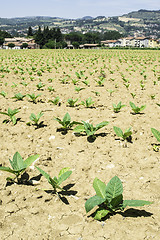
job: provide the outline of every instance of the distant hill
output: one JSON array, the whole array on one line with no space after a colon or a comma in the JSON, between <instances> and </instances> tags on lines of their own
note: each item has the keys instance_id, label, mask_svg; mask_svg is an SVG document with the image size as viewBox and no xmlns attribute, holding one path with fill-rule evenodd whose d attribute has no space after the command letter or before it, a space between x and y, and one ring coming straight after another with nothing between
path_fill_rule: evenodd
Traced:
<instances>
[{"instance_id":1,"label":"distant hill","mask_svg":"<svg viewBox=\"0 0 160 240\"><path fill-rule=\"evenodd\" d=\"M110 30L115 30L121 33L126 36L128 35L135 36L133 35L142 36L142 35L151 37L160 38L160 10L154 11L156 10L147 10L141 9L141 10L128 13L121 16L108 17L102 16L98 16L94 18L90 16L86 16L82 18L76 19L68 19L56 17L42 16L32 16L17 18L0 18L0 29L7 31L15 36L18 32L18 35L24 35L28 32L28 27L31 26L34 32L37 30L39 26L43 27L48 25L50 29L51 28L59 27L64 34L73 31L78 31L84 33L91 31L97 31L103 33Z\"/></svg>"}]
</instances>

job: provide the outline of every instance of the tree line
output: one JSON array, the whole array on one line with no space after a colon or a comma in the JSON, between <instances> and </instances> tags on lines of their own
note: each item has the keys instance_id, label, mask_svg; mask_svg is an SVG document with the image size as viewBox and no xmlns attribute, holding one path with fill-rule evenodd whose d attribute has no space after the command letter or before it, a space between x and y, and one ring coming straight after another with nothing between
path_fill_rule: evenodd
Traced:
<instances>
[{"instance_id":1,"label":"tree line","mask_svg":"<svg viewBox=\"0 0 160 240\"><path fill-rule=\"evenodd\" d=\"M68 34L62 34L60 28L49 28L48 26L43 28L42 30L40 26L39 26L38 30L34 32L31 27L28 28L27 37L31 37L34 38L36 43L40 45L40 48L47 48L52 49L59 48L63 48L67 47L67 43L71 44L75 47L73 48L78 48L80 44L84 44L86 43L91 44L93 43L100 44L101 41L106 40L116 40L122 37L122 35L117 31L107 31L103 33L95 32L82 33L80 32L71 32ZM0 30L0 44L1 46L4 42L4 38L13 37L9 33ZM23 46L26 47L28 46Z\"/></svg>"},{"instance_id":2,"label":"tree line","mask_svg":"<svg viewBox=\"0 0 160 240\"><path fill-rule=\"evenodd\" d=\"M93 32L89 32L84 34L79 32L71 32L68 34L62 34L60 29L58 28L53 28L49 29L49 27L44 27L43 31L40 26L34 35L31 27L29 27L28 32L28 36L33 36L35 40L36 43L40 45L41 48L65 48L67 45L66 41L74 46L74 48L78 48L81 44L89 43L90 44L95 43L100 44L101 41L106 40L116 40L122 37L122 33L121 35L118 31L106 31L105 33Z\"/></svg>"}]
</instances>

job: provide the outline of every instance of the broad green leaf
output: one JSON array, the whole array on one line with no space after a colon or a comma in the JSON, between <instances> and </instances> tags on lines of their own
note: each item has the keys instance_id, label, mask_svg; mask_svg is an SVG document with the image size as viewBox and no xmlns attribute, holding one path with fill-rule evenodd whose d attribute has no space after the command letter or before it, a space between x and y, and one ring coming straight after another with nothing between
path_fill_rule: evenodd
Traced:
<instances>
[{"instance_id":1,"label":"broad green leaf","mask_svg":"<svg viewBox=\"0 0 160 240\"><path fill-rule=\"evenodd\" d=\"M64 117L63 119L63 123L66 123L67 126L71 121L71 118L68 112L67 112Z\"/></svg>"},{"instance_id":2,"label":"broad green leaf","mask_svg":"<svg viewBox=\"0 0 160 240\"><path fill-rule=\"evenodd\" d=\"M109 204L111 204L113 209L117 208L121 203L122 205L123 200L123 196L121 193L120 195L112 199L111 203Z\"/></svg>"},{"instance_id":3,"label":"broad green leaf","mask_svg":"<svg viewBox=\"0 0 160 240\"><path fill-rule=\"evenodd\" d=\"M18 171L25 169L27 167L25 163L24 163L22 158L20 154L17 152L16 152L13 157L13 158L12 162L11 160L9 160L13 169L13 170Z\"/></svg>"},{"instance_id":4,"label":"broad green leaf","mask_svg":"<svg viewBox=\"0 0 160 240\"><path fill-rule=\"evenodd\" d=\"M59 177L66 172L69 171L70 168L68 167L64 167L66 168L62 168L59 173L58 177Z\"/></svg>"},{"instance_id":5,"label":"broad green leaf","mask_svg":"<svg viewBox=\"0 0 160 240\"><path fill-rule=\"evenodd\" d=\"M100 220L106 216L108 216L106 215L110 213L110 211L105 209L99 209L101 210L97 210L94 216L94 219L99 220Z\"/></svg>"},{"instance_id":6,"label":"broad green leaf","mask_svg":"<svg viewBox=\"0 0 160 240\"><path fill-rule=\"evenodd\" d=\"M146 107L146 105L142 105L140 108L140 111L144 110Z\"/></svg>"},{"instance_id":7,"label":"broad green leaf","mask_svg":"<svg viewBox=\"0 0 160 240\"><path fill-rule=\"evenodd\" d=\"M120 107L121 109L121 100L117 105L118 110Z\"/></svg>"},{"instance_id":8,"label":"broad green leaf","mask_svg":"<svg viewBox=\"0 0 160 240\"><path fill-rule=\"evenodd\" d=\"M106 184L104 183L96 177L93 182L93 186L96 192L96 195L104 199L106 199Z\"/></svg>"},{"instance_id":9,"label":"broad green leaf","mask_svg":"<svg viewBox=\"0 0 160 240\"><path fill-rule=\"evenodd\" d=\"M74 132L79 133L85 131L84 125L80 125L76 126L73 130Z\"/></svg>"},{"instance_id":10,"label":"broad green leaf","mask_svg":"<svg viewBox=\"0 0 160 240\"><path fill-rule=\"evenodd\" d=\"M36 119L36 115L33 113L31 113L30 118L31 121L34 121Z\"/></svg>"},{"instance_id":11,"label":"broad green leaf","mask_svg":"<svg viewBox=\"0 0 160 240\"><path fill-rule=\"evenodd\" d=\"M96 195L92 197L87 200L85 204L85 209L87 213L92 210L95 206L102 204L102 203L106 200Z\"/></svg>"},{"instance_id":12,"label":"broad green leaf","mask_svg":"<svg viewBox=\"0 0 160 240\"><path fill-rule=\"evenodd\" d=\"M58 185L59 185L64 181L71 175L72 171L67 171L63 173L58 179Z\"/></svg>"},{"instance_id":13,"label":"broad green leaf","mask_svg":"<svg viewBox=\"0 0 160 240\"><path fill-rule=\"evenodd\" d=\"M124 200L123 203L123 207L126 208L128 206L136 207L140 206L149 205L153 203L153 202L142 200Z\"/></svg>"},{"instance_id":14,"label":"broad green leaf","mask_svg":"<svg viewBox=\"0 0 160 240\"><path fill-rule=\"evenodd\" d=\"M112 178L107 185L106 190L106 199L110 202L115 198L123 193L123 186L121 180L116 176Z\"/></svg>"},{"instance_id":15,"label":"broad green leaf","mask_svg":"<svg viewBox=\"0 0 160 240\"><path fill-rule=\"evenodd\" d=\"M96 125L96 130L98 130L103 127L109 124L109 122L108 121L104 121Z\"/></svg>"},{"instance_id":16,"label":"broad green leaf","mask_svg":"<svg viewBox=\"0 0 160 240\"><path fill-rule=\"evenodd\" d=\"M0 166L0 170L3 171L5 171L15 174L15 171L8 167L4 167Z\"/></svg>"},{"instance_id":17,"label":"broad green leaf","mask_svg":"<svg viewBox=\"0 0 160 240\"><path fill-rule=\"evenodd\" d=\"M33 155L27 158L24 162L24 163L26 166L26 168L32 164L39 156L38 153L37 155Z\"/></svg>"},{"instance_id":18,"label":"broad green leaf","mask_svg":"<svg viewBox=\"0 0 160 240\"><path fill-rule=\"evenodd\" d=\"M118 137L122 137L123 139L123 133L121 129L115 126L113 126L113 128L115 132Z\"/></svg>"},{"instance_id":19,"label":"broad green leaf","mask_svg":"<svg viewBox=\"0 0 160 240\"><path fill-rule=\"evenodd\" d=\"M130 105L133 110L137 108L136 106L133 102L129 102Z\"/></svg>"},{"instance_id":20,"label":"broad green leaf","mask_svg":"<svg viewBox=\"0 0 160 240\"><path fill-rule=\"evenodd\" d=\"M160 132L154 128L151 128L151 130L153 134L160 143Z\"/></svg>"}]
</instances>

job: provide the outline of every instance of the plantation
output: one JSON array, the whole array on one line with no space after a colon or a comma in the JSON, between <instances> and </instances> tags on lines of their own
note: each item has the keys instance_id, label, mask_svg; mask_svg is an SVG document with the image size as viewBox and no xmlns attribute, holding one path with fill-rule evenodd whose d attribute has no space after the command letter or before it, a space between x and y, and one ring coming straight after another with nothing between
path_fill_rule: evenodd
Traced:
<instances>
[{"instance_id":1,"label":"plantation","mask_svg":"<svg viewBox=\"0 0 160 240\"><path fill-rule=\"evenodd\" d=\"M0 239L48 239L85 240L96 239L100 240L111 239L134 239L138 240L147 239L159 239L160 225L159 161L160 157L160 58L159 51L145 50L22 50L0 50L0 148L1 152L0 165Z\"/></svg>"}]
</instances>

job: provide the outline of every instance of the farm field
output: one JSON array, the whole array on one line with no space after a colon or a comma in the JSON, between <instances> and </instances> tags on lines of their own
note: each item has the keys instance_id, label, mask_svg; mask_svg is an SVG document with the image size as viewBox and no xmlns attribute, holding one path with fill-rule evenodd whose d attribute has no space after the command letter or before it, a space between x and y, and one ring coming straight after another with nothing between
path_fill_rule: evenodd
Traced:
<instances>
[{"instance_id":1,"label":"farm field","mask_svg":"<svg viewBox=\"0 0 160 240\"><path fill-rule=\"evenodd\" d=\"M159 190L160 180L160 144L150 129L154 128L160 131L160 84L160 51L148 50L34 50L0 50L0 112L17 109L16 120L0 113L0 166L11 167L8 159L13 159L14 154L18 151L24 160L33 155L38 154L39 158L29 167L23 175L20 183L7 183L6 178L14 175L5 171L0 171L0 238L10 240L18 239L29 240L33 239L78 240L88 240L96 239L101 240L160 239L160 194ZM95 220L91 214L95 211L96 207L86 214L85 201L96 194L92 184L96 177L106 184L116 175L123 183L123 199L144 200L154 203L138 207L128 207L123 211L119 211L115 214L111 214L101 221ZM62 129L62 125L58 119L62 120L67 112L70 116L72 121L79 122L83 121L95 125L105 121L109 122L90 136L85 133L75 133L76 124L69 129ZM58 190L60 197L52 191L53 189L45 177L41 175L35 166L45 170L51 177L56 176L63 167L69 167L72 173L61 186L68 191ZM123 132L131 127L132 135L126 140L116 135L113 126L121 128ZM131 102L139 107L147 105L136 114L131 107ZM120 101L123 106L119 111L114 111L113 104L118 104ZM41 113L40 119L36 122L30 117L33 112L36 116Z\"/></svg>"}]
</instances>

